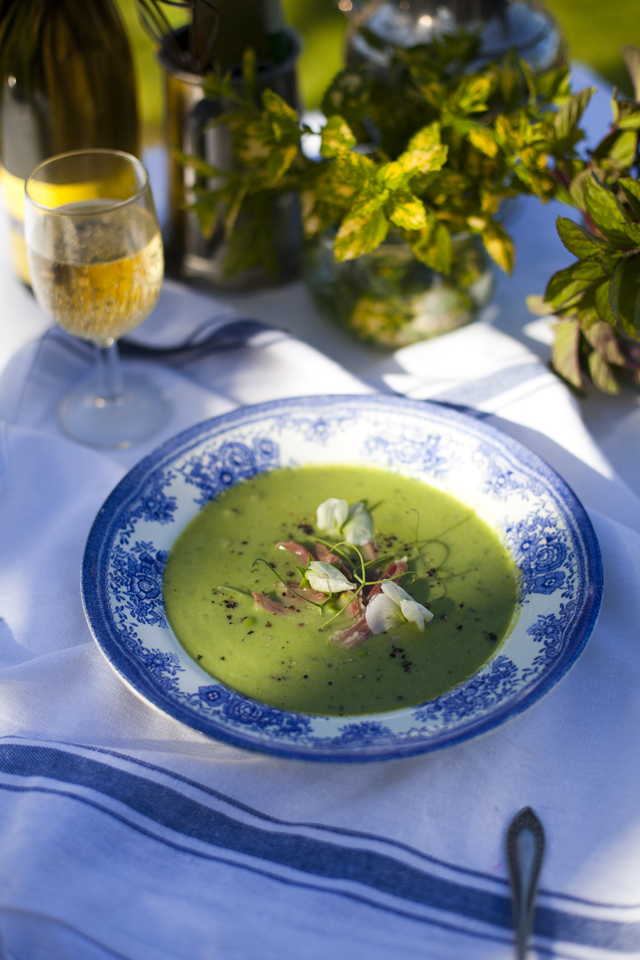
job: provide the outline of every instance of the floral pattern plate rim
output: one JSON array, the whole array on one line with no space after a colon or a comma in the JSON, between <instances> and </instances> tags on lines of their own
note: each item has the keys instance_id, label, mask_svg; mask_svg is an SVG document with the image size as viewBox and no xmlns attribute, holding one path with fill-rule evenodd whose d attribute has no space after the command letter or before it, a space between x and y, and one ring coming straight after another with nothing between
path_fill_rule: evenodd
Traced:
<instances>
[{"instance_id":1,"label":"floral pattern plate rim","mask_svg":"<svg viewBox=\"0 0 640 960\"><path fill-rule=\"evenodd\" d=\"M146 701L177 720L219 740L281 756L328 761L401 758L451 745L482 734L520 713L549 691L577 660L594 628L600 608L603 578L600 551L590 520L570 488L547 464L523 445L472 416L440 404L379 395L363 396L322 396L287 399L243 408L199 424L170 439L133 468L116 487L98 513L87 542L82 569L82 595L88 623L101 650L122 679ZM470 505L503 537L522 574L517 617L508 635L481 669L455 688L424 704L383 714L348 717L321 717L282 711L240 695L204 672L184 651L167 623L162 600L162 574L173 539L210 498L238 480L275 467L311 463L364 463L416 477L447 491Z\"/></svg>"}]
</instances>

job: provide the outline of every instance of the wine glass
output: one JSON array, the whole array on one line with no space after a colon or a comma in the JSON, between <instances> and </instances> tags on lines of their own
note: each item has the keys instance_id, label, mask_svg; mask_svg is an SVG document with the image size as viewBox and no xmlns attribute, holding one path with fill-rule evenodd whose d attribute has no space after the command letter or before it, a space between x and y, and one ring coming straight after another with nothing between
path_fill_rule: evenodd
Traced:
<instances>
[{"instance_id":1,"label":"wine glass","mask_svg":"<svg viewBox=\"0 0 640 960\"><path fill-rule=\"evenodd\" d=\"M120 151L96 149L65 153L39 164L26 181L24 227L32 286L38 303L65 331L96 345L97 371L62 400L58 412L63 429L76 440L98 447L125 448L152 435L165 424L172 408L168 397L143 375L130 372L122 373L116 340L140 324L155 306L163 282L164 262L161 236L146 170L135 157Z\"/></svg>"}]
</instances>

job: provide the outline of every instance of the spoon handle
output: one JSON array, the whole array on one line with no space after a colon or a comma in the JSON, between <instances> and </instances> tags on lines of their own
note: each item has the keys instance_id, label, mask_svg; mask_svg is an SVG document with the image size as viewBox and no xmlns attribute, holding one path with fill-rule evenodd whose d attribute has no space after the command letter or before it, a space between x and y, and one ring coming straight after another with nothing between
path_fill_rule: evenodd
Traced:
<instances>
[{"instance_id":1,"label":"spoon handle","mask_svg":"<svg viewBox=\"0 0 640 960\"><path fill-rule=\"evenodd\" d=\"M513 819L508 828L506 838L506 855L512 894L513 919L516 937L516 960L525 960L528 942L533 926L536 891L545 848L545 837L541 821L530 807L524 807Z\"/></svg>"}]
</instances>

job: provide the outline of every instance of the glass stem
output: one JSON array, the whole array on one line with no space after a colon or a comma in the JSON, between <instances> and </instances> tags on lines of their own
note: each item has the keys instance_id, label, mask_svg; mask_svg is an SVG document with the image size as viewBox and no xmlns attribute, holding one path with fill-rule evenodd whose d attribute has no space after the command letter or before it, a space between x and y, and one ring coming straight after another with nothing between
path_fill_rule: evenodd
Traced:
<instances>
[{"instance_id":1,"label":"glass stem","mask_svg":"<svg viewBox=\"0 0 640 960\"><path fill-rule=\"evenodd\" d=\"M114 403L124 395L124 384L117 344L115 341L111 346L97 347L98 359L98 373L100 393L106 403Z\"/></svg>"}]
</instances>

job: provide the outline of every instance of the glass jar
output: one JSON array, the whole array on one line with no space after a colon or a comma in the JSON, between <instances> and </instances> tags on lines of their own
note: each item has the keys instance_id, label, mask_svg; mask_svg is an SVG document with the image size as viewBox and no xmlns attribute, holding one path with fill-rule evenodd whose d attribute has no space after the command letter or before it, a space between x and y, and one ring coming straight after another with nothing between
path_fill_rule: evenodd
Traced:
<instances>
[{"instance_id":1,"label":"glass jar","mask_svg":"<svg viewBox=\"0 0 640 960\"><path fill-rule=\"evenodd\" d=\"M492 265L479 237L467 233L453 236L453 263L450 275L445 276L431 269L416 259L409 245L397 234L391 233L377 249L368 254L343 262L335 261L333 246L337 230L333 227L306 244L303 265L304 277L310 293L323 314L360 339L382 348L395 349L457 329L471 322L491 298L494 286Z\"/></svg>"}]
</instances>

